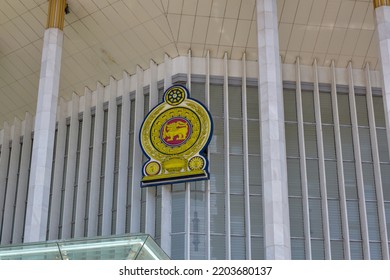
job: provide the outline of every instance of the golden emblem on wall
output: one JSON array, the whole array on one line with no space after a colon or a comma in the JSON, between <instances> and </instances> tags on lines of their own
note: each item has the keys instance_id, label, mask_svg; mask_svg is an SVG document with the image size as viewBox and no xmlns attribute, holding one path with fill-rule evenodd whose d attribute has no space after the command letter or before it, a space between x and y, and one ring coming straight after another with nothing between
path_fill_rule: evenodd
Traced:
<instances>
[{"instance_id":1,"label":"golden emblem on wall","mask_svg":"<svg viewBox=\"0 0 390 280\"><path fill-rule=\"evenodd\" d=\"M209 180L208 161L204 153L211 138L212 130L212 120L210 114L204 105L194 99L190 98L190 94L187 88L181 85L174 85L165 91L162 102L149 112L142 125L140 131L140 143L143 150L148 159L143 166L143 177L141 183L142 187L198 180Z\"/></svg>"}]
</instances>

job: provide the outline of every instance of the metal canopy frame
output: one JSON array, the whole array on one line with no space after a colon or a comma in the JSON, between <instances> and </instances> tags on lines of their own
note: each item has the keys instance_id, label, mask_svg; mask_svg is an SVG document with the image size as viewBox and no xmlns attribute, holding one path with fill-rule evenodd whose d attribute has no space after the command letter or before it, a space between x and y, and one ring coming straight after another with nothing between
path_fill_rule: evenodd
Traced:
<instances>
[{"instance_id":1,"label":"metal canopy frame","mask_svg":"<svg viewBox=\"0 0 390 280\"><path fill-rule=\"evenodd\" d=\"M65 240L49 241L20 244L16 245L0 246L0 260L166 260L170 259L166 253L160 248L150 235L144 234L131 235L110 236Z\"/></svg>"}]
</instances>

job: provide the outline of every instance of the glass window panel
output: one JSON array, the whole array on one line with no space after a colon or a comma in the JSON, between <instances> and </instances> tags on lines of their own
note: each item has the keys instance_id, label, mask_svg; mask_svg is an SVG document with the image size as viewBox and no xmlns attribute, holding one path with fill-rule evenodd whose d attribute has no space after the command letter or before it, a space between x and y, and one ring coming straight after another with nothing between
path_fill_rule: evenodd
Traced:
<instances>
[{"instance_id":1,"label":"glass window panel","mask_svg":"<svg viewBox=\"0 0 390 280\"><path fill-rule=\"evenodd\" d=\"M145 232L146 212L146 188L142 188L141 191L141 211L140 226L140 230L141 232Z\"/></svg>"},{"instance_id":2,"label":"glass window panel","mask_svg":"<svg viewBox=\"0 0 390 280\"><path fill-rule=\"evenodd\" d=\"M347 206L348 222L350 239L353 240L361 240L362 238L361 234L360 217L358 201L356 200L351 200L347 201Z\"/></svg>"},{"instance_id":3,"label":"glass window panel","mask_svg":"<svg viewBox=\"0 0 390 280\"><path fill-rule=\"evenodd\" d=\"M350 242L351 259L354 260L362 260L363 258L363 251L362 242L356 241L352 241L354 242Z\"/></svg>"},{"instance_id":4,"label":"glass window panel","mask_svg":"<svg viewBox=\"0 0 390 280\"><path fill-rule=\"evenodd\" d=\"M288 157L299 157L298 131L298 127L296 123L285 123L286 144L286 152Z\"/></svg>"},{"instance_id":5,"label":"glass window panel","mask_svg":"<svg viewBox=\"0 0 390 280\"><path fill-rule=\"evenodd\" d=\"M300 164L299 159L287 159L288 182L288 188L289 196L302 196L301 178L300 173Z\"/></svg>"},{"instance_id":6,"label":"glass window panel","mask_svg":"<svg viewBox=\"0 0 390 280\"><path fill-rule=\"evenodd\" d=\"M342 239L342 229L341 214L340 201L338 200L330 200L329 198L328 203L329 220L330 234L330 238L333 239Z\"/></svg>"},{"instance_id":7,"label":"glass window panel","mask_svg":"<svg viewBox=\"0 0 390 280\"><path fill-rule=\"evenodd\" d=\"M199 101L203 104L205 105L205 83L196 83L192 82L191 85L191 92L190 90L191 97Z\"/></svg>"},{"instance_id":8,"label":"glass window panel","mask_svg":"<svg viewBox=\"0 0 390 280\"><path fill-rule=\"evenodd\" d=\"M260 260L264 259L264 241L262 237L252 237L251 240L251 248L252 260Z\"/></svg>"},{"instance_id":9,"label":"glass window panel","mask_svg":"<svg viewBox=\"0 0 390 280\"><path fill-rule=\"evenodd\" d=\"M221 260L226 259L226 254L225 252L226 248L225 243L225 236L223 235L211 235L210 238L211 249L210 247L211 255L211 259L214 260Z\"/></svg>"},{"instance_id":10,"label":"glass window panel","mask_svg":"<svg viewBox=\"0 0 390 280\"><path fill-rule=\"evenodd\" d=\"M162 209L161 202L161 194L157 194L156 192L156 197L155 216L155 236L156 242L158 241L160 241L161 231L161 207ZM157 188L157 190L160 189L162 188ZM159 242L157 243L160 244Z\"/></svg>"},{"instance_id":11,"label":"glass window panel","mask_svg":"<svg viewBox=\"0 0 390 280\"><path fill-rule=\"evenodd\" d=\"M355 95L355 99L356 105L357 115L358 125L361 126L367 126L369 125L368 116L368 112L366 99L366 95Z\"/></svg>"},{"instance_id":12,"label":"glass window panel","mask_svg":"<svg viewBox=\"0 0 390 280\"><path fill-rule=\"evenodd\" d=\"M338 181L337 162L335 161L325 161L325 166L326 184L327 194L328 198L339 198L339 188Z\"/></svg>"},{"instance_id":13,"label":"glass window panel","mask_svg":"<svg viewBox=\"0 0 390 280\"><path fill-rule=\"evenodd\" d=\"M259 119L259 112L258 93L258 88L256 87L247 87L247 113L248 119Z\"/></svg>"},{"instance_id":14,"label":"glass window panel","mask_svg":"<svg viewBox=\"0 0 390 280\"><path fill-rule=\"evenodd\" d=\"M223 194L210 194L210 229L211 233L225 233L225 195Z\"/></svg>"},{"instance_id":15,"label":"glass window panel","mask_svg":"<svg viewBox=\"0 0 390 280\"><path fill-rule=\"evenodd\" d=\"M262 192L262 186L260 185L249 185L250 193L251 194L261 194Z\"/></svg>"},{"instance_id":16,"label":"glass window panel","mask_svg":"<svg viewBox=\"0 0 390 280\"><path fill-rule=\"evenodd\" d=\"M159 102L161 102L163 98L164 90L162 87L160 88L158 88L158 90Z\"/></svg>"},{"instance_id":17,"label":"glass window panel","mask_svg":"<svg viewBox=\"0 0 390 280\"><path fill-rule=\"evenodd\" d=\"M285 120L288 121L297 121L297 118L296 94L295 90L289 90L285 89L284 92L284 110Z\"/></svg>"},{"instance_id":18,"label":"glass window panel","mask_svg":"<svg viewBox=\"0 0 390 280\"><path fill-rule=\"evenodd\" d=\"M390 201L390 165L388 164L381 164L380 166L381 170L382 188L385 202L386 201Z\"/></svg>"},{"instance_id":19,"label":"glass window panel","mask_svg":"<svg viewBox=\"0 0 390 280\"><path fill-rule=\"evenodd\" d=\"M316 199L310 198L309 201L309 205L310 225L310 233L312 238L323 238L323 233L322 224L323 226L322 220L321 201L320 199Z\"/></svg>"},{"instance_id":20,"label":"glass window panel","mask_svg":"<svg viewBox=\"0 0 390 280\"><path fill-rule=\"evenodd\" d=\"M228 89L228 93L229 113L229 117L236 118L242 118L242 91L241 86L235 86L229 85Z\"/></svg>"},{"instance_id":21,"label":"glass window panel","mask_svg":"<svg viewBox=\"0 0 390 280\"><path fill-rule=\"evenodd\" d=\"M291 237L304 237L304 230L303 213L303 209L302 198L296 198L290 197L289 200L290 220L290 225Z\"/></svg>"},{"instance_id":22,"label":"glass window panel","mask_svg":"<svg viewBox=\"0 0 390 280\"><path fill-rule=\"evenodd\" d=\"M184 259L185 238L184 234L172 234L171 236L172 240L171 245L171 259L174 260L180 260Z\"/></svg>"},{"instance_id":23,"label":"glass window panel","mask_svg":"<svg viewBox=\"0 0 390 280\"><path fill-rule=\"evenodd\" d=\"M148 115L149 109L149 94L145 95L144 96L144 117L146 117L147 113Z\"/></svg>"},{"instance_id":24,"label":"glass window panel","mask_svg":"<svg viewBox=\"0 0 390 280\"><path fill-rule=\"evenodd\" d=\"M309 125L305 124L304 127L305 146L306 156L308 158L316 158L318 157L317 150L317 141L316 126L314 125Z\"/></svg>"},{"instance_id":25,"label":"glass window panel","mask_svg":"<svg viewBox=\"0 0 390 280\"><path fill-rule=\"evenodd\" d=\"M349 102L349 98L347 94L338 94L337 97L338 105L339 117L339 121L341 125L350 125L351 123L350 111Z\"/></svg>"},{"instance_id":26,"label":"glass window panel","mask_svg":"<svg viewBox=\"0 0 390 280\"><path fill-rule=\"evenodd\" d=\"M214 117L219 116L217 117L222 117L224 116L224 112L223 105L224 107L223 93L223 89L222 85L215 85L211 84L210 87L210 107L211 115Z\"/></svg>"},{"instance_id":27,"label":"glass window panel","mask_svg":"<svg viewBox=\"0 0 390 280\"><path fill-rule=\"evenodd\" d=\"M248 120L247 124L248 130L248 153L251 154L260 154L260 124L258 120Z\"/></svg>"},{"instance_id":28,"label":"glass window panel","mask_svg":"<svg viewBox=\"0 0 390 280\"><path fill-rule=\"evenodd\" d=\"M126 202L126 232L130 232L130 228L131 208L131 194L132 192L128 189L127 193ZM128 181L131 185L132 179L132 168L129 168L128 171Z\"/></svg>"},{"instance_id":29,"label":"glass window panel","mask_svg":"<svg viewBox=\"0 0 390 280\"><path fill-rule=\"evenodd\" d=\"M299 239L293 238L291 240L291 256L293 260L303 260L306 258L305 255L305 243L303 239Z\"/></svg>"},{"instance_id":30,"label":"glass window panel","mask_svg":"<svg viewBox=\"0 0 390 280\"><path fill-rule=\"evenodd\" d=\"M241 195L230 195L230 220L231 234L238 235L244 235L245 233L245 208L244 197Z\"/></svg>"},{"instance_id":31,"label":"glass window panel","mask_svg":"<svg viewBox=\"0 0 390 280\"><path fill-rule=\"evenodd\" d=\"M332 260L343 260L344 258L344 248L343 241L339 241L331 240L331 256Z\"/></svg>"},{"instance_id":32,"label":"glass window panel","mask_svg":"<svg viewBox=\"0 0 390 280\"><path fill-rule=\"evenodd\" d=\"M332 105L331 94L327 92L320 92L320 100L321 116L321 120L323 124L333 124L333 118Z\"/></svg>"},{"instance_id":33,"label":"glass window panel","mask_svg":"<svg viewBox=\"0 0 390 280\"><path fill-rule=\"evenodd\" d=\"M387 136L387 132L385 128L378 128L376 129L377 135L377 141L379 153L379 157L381 162L388 162L390 161L389 156L388 143Z\"/></svg>"},{"instance_id":34,"label":"glass window panel","mask_svg":"<svg viewBox=\"0 0 390 280\"><path fill-rule=\"evenodd\" d=\"M130 108L130 131L134 131L134 127L135 111L135 100L131 100L130 103L131 101Z\"/></svg>"},{"instance_id":35,"label":"glass window panel","mask_svg":"<svg viewBox=\"0 0 390 280\"><path fill-rule=\"evenodd\" d=\"M382 96L373 96L373 105L374 109L375 121L377 127L386 127L385 119L384 108L383 100Z\"/></svg>"},{"instance_id":36,"label":"glass window panel","mask_svg":"<svg viewBox=\"0 0 390 280\"><path fill-rule=\"evenodd\" d=\"M389 240L390 238L390 202L385 202L384 204L385 208L386 224L387 230L387 235Z\"/></svg>"},{"instance_id":37,"label":"glass window panel","mask_svg":"<svg viewBox=\"0 0 390 280\"><path fill-rule=\"evenodd\" d=\"M184 232L185 230L185 192L172 192L172 233L177 233Z\"/></svg>"},{"instance_id":38,"label":"glass window panel","mask_svg":"<svg viewBox=\"0 0 390 280\"><path fill-rule=\"evenodd\" d=\"M90 138L89 149L88 170L86 192L85 210L84 225L84 236L87 236L88 225L88 221L89 201L91 184L92 164L93 150L94 136L93 138L95 127L95 116L91 116L91 128L90 133L91 137Z\"/></svg>"},{"instance_id":39,"label":"glass window panel","mask_svg":"<svg viewBox=\"0 0 390 280\"><path fill-rule=\"evenodd\" d=\"M357 199L357 190L356 173L355 166L354 162L345 162L343 163L344 171L344 179L346 194L347 199Z\"/></svg>"},{"instance_id":40,"label":"glass window panel","mask_svg":"<svg viewBox=\"0 0 390 280\"><path fill-rule=\"evenodd\" d=\"M205 218L206 214L205 212L207 208L206 209L207 206L205 197L205 193L200 191L195 191L191 190L191 200L190 204L191 210L191 232L200 233L205 233L206 224L206 220Z\"/></svg>"},{"instance_id":41,"label":"glass window panel","mask_svg":"<svg viewBox=\"0 0 390 280\"><path fill-rule=\"evenodd\" d=\"M184 192L186 190L186 186L185 183L177 183L173 185L172 186L172 191L175 192Z\"/></svg>"},{"instance_id":42,"label":"glass window panel","mask_svg":"<svg viewBox=\"0 0 390 280\"><path fill-rule=\"evenodd\" d=\"M364 183L365 199L368 200L376 200L376 195L375 184L374 175L373 164L371 163L364 163L362 164L363 172L363 179Z\"/></svg>"},{"instance_id":43,"label":"glass window panel","mask_svg":"<svg viewBox=\"0 0 390 280\"><path fill-rule=\"evenodd\" d=\"M359 127L359 135L360 149L362 161L372 161L372 158L370 134L369 128L365 128Z\"/></svg>"},{"instance_id":44,"label":"glass window panel","mask_svg":"<svg viewBox=\"0 0 390 280\"><path fill-rule=\"evenodd\" d=\"M324 155L325 159L336 159L336 150L335 143L334 126L332 125L323 125L322 128L323 135Z\"/></svg>"},{"instance_id":45,"label":"glass window panel","mask_svg":"<svg viewBox=\"0 0 390 280\"><path fill-rule=\"evenodd\" d=\"M231 238L231 259L234 260L242 260L246 259L246 252L245 237L233 236Z\"/></svg>"},{"instance_id":46,"label":"glass window panel","mask_svg":"<svg viewBox=\"0 0 390 280\"><path fill-rule=\"evenodd\" d=\"M261 157L259 156L248 156L249 168L249 178L250 190L250 194L262 194L261 183L262 185L261 180L262 180L261 175L262 170L261 169Z\"/></svg>"},{"instance_id":47,"label":"glass window panel","mask_svg":"<svg viewBox=\"0 0 390 280\"><path fill-rule=\"evenodd\" d=\"M242 120L230 119L229 122L229 141L230 139L229 145L229 149L230 153L241 154L243 153L243 131L242 129L243 125Z\"/></svg>"},{"instance_id":48,"label":"glass window panel","mask_svg":"<svg viewBox=\"0 0 390 280\"><path fill-rule=\"evenodd\" d=\"M251 233L252 235L256 235L263 236L263 211L262 204L263 206L262 198L261 196L257 196L251 195L250 198L250 213Z\"/></svg>"},{"instance_id":49,"label":"glass window panel","mask_svg":"<svg viewBox=\"0 0 390 280\"><path fill-rule=\"evenodd\" d=\"M195 181L191 183L191 190L204 192L206 189L206 181Z\"/></svg>"},{"instance_id":50,"label":"glass window panel","mask_svg":"<svg viewBox=\"0 0 390 280\"><path fill-rule=\"evenodd\" d=\"M50 205L50 209L51 208L59 210L59 224L57 225L58 231L58 239L62 239L62 224L64 212L65 192L66 179L67 167L68 158L70 130L70 124L66 124L66 128L65 145L64 158L62 178L60 198L60 204L58 205ZM11 154L11 146L10 148L9 157L8 162L10 162ZM5 185L7 185L7 182L5 182ZM8 168L9 170L9 166L8 164Z\"/></svg>"},{"instance_id":51,"label":"glass window panel","mask_svg":"<svg viewBox=\"0 0 390 280\"><path fill-rule=\"evenodd\" d=\"M112 222L112 234L116 233L115 232L116 224L117 205L118 189L118 180L119 180L118 176L119 168L120 146L121 121L122 105L117 106L116 127L115 149L114 164L114 170L113 191L113 201Z\"/></svg>"},{"instance_id":52,"label":"glass window panel","mask_svg":"<svg viewBox=\"0 0 390 280\"><path fill-rule=\"evenodd\" d=\"M211 191L214 192L224 192L225 188L225 170L224 155L222 154L210 154L210 179Z\"/></svg>"},{"instance_id":53,"label":"glass window panel","mask_svg":"<svg viewBox=\"0 0 390 280\"><path fill-rule=\"evenodd\" d=\"M382 252L381 243L377 242L370 242L370 259L373 260L381 260L383 259Z\"/></svg>"},{"instance_id":54,"label":"glass window panel","mask_svg":"<svg viewBox=\"0 0 390 280\"><path fill-rule=\"evenodd\" d=\"M379 224L378 209L377 202L369 201L366 202L367 219L369 235L369 240L372 241L380 241L380 231Z\"/></svg>"},{"instance_id":55,"label":"glass window panel","mask_svg":"<svg viewBox=\"0 0 390 280\"><path fill-rule=\"evenodd\" d=\"M130 125L129 144L129 163L128 161L129 169L129 180L127 181L131 182L132 171L131 173L130 171L131 167L132 169L133 163L133 157L134 139L134 132L135 114L135 101L133 100L131 101L130 120Z\"/></svg>"},{"instance_id":56,"label":"glass window panel","mask_svg":"<svg viewBox=\"0 0 390 280\"><path fill-rule=\"evenodd\" d=\"M304 122L315 123L314 101L314 98L313 91L302 91L302 100L303 116L303 120Z\"/></svg>"},{"instance_id":57,"label":"glass window panel","mask_svg":"<svg viewBox=\"0 0 390 280\"><path fill-rule=\"evenodd\" d=\"M129 168L133 167L133 156L134 140L134 134L132 131L129 136L129 158L128 160Z\"/></svg>"},{"instance_id":58,"label":"glass window panel","mask_svg":"<svg viewBox=\"0 0 390 280\"><path fill-rule=\"evenodd\" d=\"M352 129L351 127L341 126L340 129L341 140L342 150L343 160L354 160L354 156L352 134Z\"/></svg>"},{"instance_id":59,"label":"glass window panel","mask_svg":"<svg viewBox=\"0 0 390 280\"><path fill-rule=\"evenodd\" d=\"M318 160L314 160L310 159L306 160L307 170L307 175L308 191L309 197L321 197L320 190L319 171Z\"/></svg>"},{"instance_id":60,"label":"glass window panel","mask_svg":"<svg viewBox=\"0 0 390 280\"><path fill-rule=\"evenodd\" d=\"M78 184L79 167L80 163L80 153L81 145L82 127L83 121L81 120L79 120L78 135L77 147L76 162L76 169L75 167L76 173L75 171L74 185L77 186ZM22 151L22 146L24 145L21 145L21 149ZM20 160L19 161L20 163ZM76 191L77 193L77 190Z\"/></svg>"},{"instance_id":61,"label":"glass window panel","mask_svg":"<svg viewBox=\"0 0 390 280\"><path fill-rule=\"evenodd\" d=\"M190 259L193 260L201 260L206 259L206 240L205 235L199 234L191 234L190 241L191 242L190 247L191 247L190 252Z\"/></svg>"},{"instance_id":62,"label":"glass window panel","mask_svg":"<svg viewBox=\"0 0 390 280\"><path fill-rule=\"evenodd\" d=\"M212 138L209 144L208 149L211 153L223 153L224 151L224 120L219 118L214 118L213 121L213 131Z\"/></svg>"},{"instance_id":63,"label":"glass window panel","mask_svg":"<svg viewBox=\"0 0 390 280\"><path fill-rule=\"evenodd\" d=\"M324 260L325 258L324 240L313 239L311 241L311 245L312 259L315 260Z\"/></svg>"},{"instance_id":64,"label":"glass window panel","mask_svg":"<svg viewBox=\"0 0 390 280\"><path fill-rule=\"evenodd\" d=\"M231 193L239 194L243 194L244 192L244 175L243 160L243 156L241 155L230 155L230 189Z\"/></svg>"}]
</instances>

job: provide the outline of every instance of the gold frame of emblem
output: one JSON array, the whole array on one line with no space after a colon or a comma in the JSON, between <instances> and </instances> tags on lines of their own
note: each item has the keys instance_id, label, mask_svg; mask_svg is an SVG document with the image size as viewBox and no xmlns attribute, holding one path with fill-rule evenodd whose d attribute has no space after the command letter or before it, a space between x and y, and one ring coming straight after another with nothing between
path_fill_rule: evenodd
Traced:
<instances>
[{"instance_id":1,"label":"gold frame of emblem","mask_svg":"<svg viewBox=\"0 0 390 280\"><path fill-rule=\"evenodd\" d=\"M144 120L140 130L140 143L144 153L148 157L148 161L143 165L143 177L141 181L141 187L197 180L206 180L209 178L208 167L208 159L201 154L207 146L211 138L212 130L212 121L211 116L207 109L199 102L191 98L187 89L181 85L174 85L166 90L163 97L163 101L150 111ZM187 130L181 131L173 126L172 130L166 131L165 125L171 120L182 118L188 125ZM169 145L168 140L162 135L166 135L171 140L184 140L181 143ZM151 169L150 164L154 164L152 170L156 170L157 164L159 168L156 174L146 171ZM188 163L193 162L195 158L199 163L196 165ZM184 137L180 133L185 133L186 138L180 139Z\"/></svg>"}]
</instances>

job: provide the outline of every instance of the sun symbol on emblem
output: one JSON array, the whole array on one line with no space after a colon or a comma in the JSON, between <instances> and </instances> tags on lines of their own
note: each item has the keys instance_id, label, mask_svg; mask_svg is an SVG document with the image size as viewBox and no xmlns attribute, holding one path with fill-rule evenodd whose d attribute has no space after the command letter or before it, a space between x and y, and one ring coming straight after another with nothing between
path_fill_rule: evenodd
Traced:
<instances>
[{"instance_id":1,"label":"sun symbol on emblem","mask_svg":"<svg viewBox=\"0 0 390 280\"><path fill-rule=\"evenodd\" d=\"M185 98L185 94L184 90L180 87L172 87L166 94L166 98L165 96L166 102L170 105L175 106L181 103Z\"/></svg>"},{"instance_id":2,"label":"sun symbol on emblem","mask_svg":"<svg viewBox=\"0 0 390 280\"><path fill-rule=\"evenodd\" d=\"M203 168L205 163L203 158L199 156L196 156L191 159L190 160L188 164L191 171L192 170L199 170Z\"/></svg>"}]
</instances>

